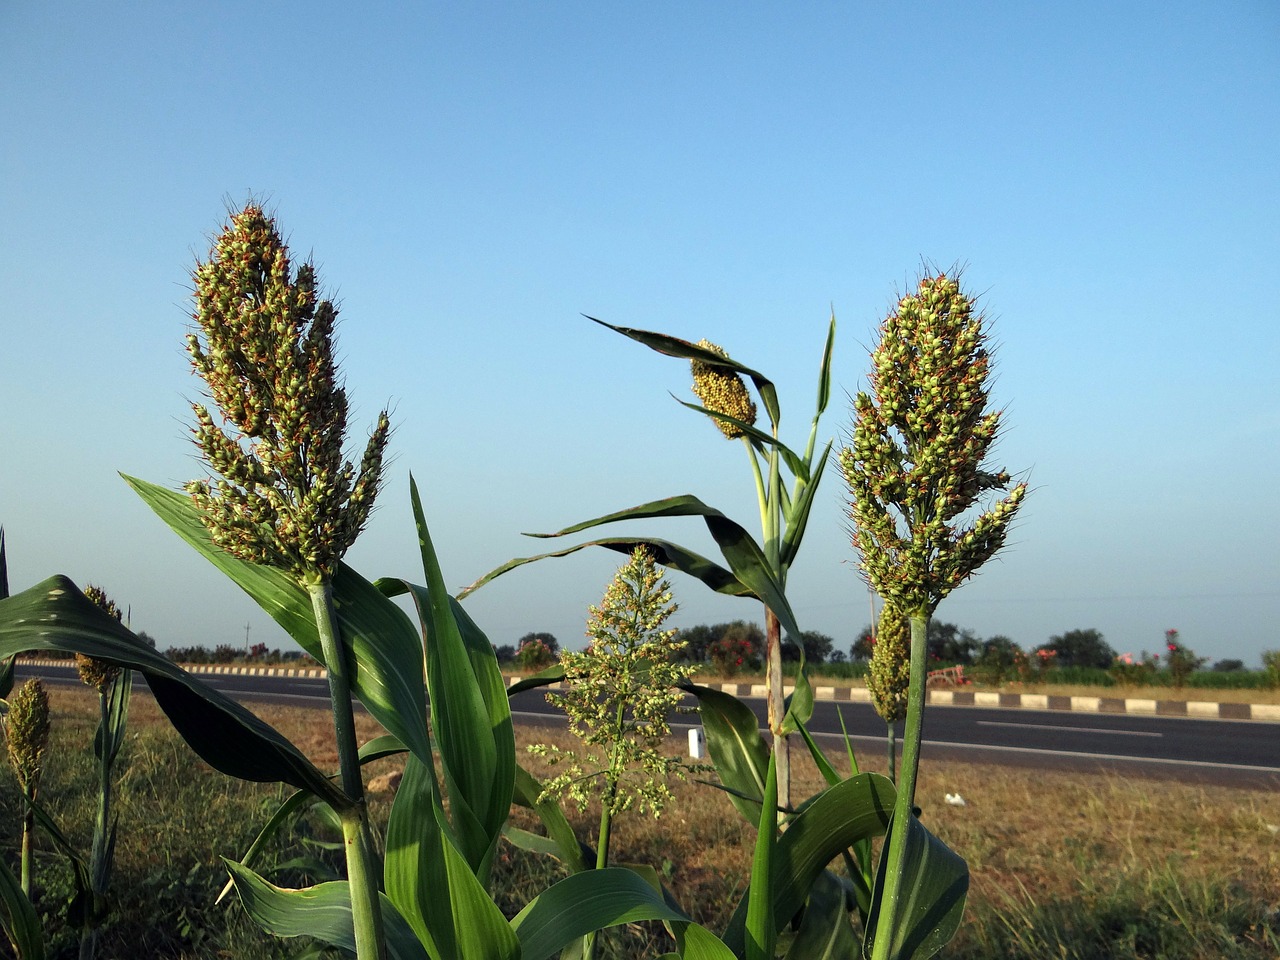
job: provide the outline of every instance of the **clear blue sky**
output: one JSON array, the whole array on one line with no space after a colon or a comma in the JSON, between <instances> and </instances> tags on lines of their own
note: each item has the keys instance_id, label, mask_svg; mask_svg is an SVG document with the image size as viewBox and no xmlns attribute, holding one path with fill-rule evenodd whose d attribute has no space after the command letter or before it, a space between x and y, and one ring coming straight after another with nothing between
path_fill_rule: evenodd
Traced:
<instances>
[{"instance_id":1,"label":"clear blue sky","mask_svg":"<svg viewBox=\"0 0 1280 960\"><path fill-rule=\"evenodd\" d=\"M720 344L779 383L786 438L803 443L828 311L837 313L836 392L822 434L844 436L879 318L922 262L964 262L1000 342L994 401L1008 410L998 461L1034 487L1005 553L939 607L939 618L1032 647L1069 628L1098 627L1118 651L1156 650L1171 626L1201 655L1255 660L1279 645L1280 309L1280 8L1268 0L1197 3L636 4L6 3L0 16L0 507L15 590L57 571L104 586L163 645L255 641L285 644L284 634L135 500L115 471L175 486L201 473L186 433L197 383L184 356L191 268L231 204L262 197L341 303L340 347L358 434L390 402L396 426L389 480L372 524L348 558L368 576L420 577L406 491L409 470L418 477L449 583L457 587L538 544L519 536L665 495L690 492L755 526L754 496L743 451L668 396L687 393L687 368L584 321L580 314ZM496 644L545 629L573 647L618 558L601 552L511 573L466 602ZM869 618L842 517L842 481L830 471L789 589L801 623L848 645ZM760 615L754 603L716 597L677 575L680 624ZM711 552L698 523L647 527Z\"/></svg>"}]
</instances>

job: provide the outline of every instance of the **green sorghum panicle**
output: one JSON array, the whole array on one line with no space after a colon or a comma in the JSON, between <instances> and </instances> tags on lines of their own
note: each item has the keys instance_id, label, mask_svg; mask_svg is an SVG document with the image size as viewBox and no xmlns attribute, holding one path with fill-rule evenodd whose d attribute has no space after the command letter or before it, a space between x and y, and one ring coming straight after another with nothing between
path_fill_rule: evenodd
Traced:
<instances>
[{"instance_id":1,"label":"green sorghum panicle","mask_svg":"<svg viewBox=\"0 0 1280 960\"><path fill-rule=\"evenodd\" d=\"M317 298L315 270L309 262L294 268L274 221L253 203L234 215L214 243L209 259L194 271L197 331L186 339L195 372L202 377L221 416L215 417L204 405L194 404L194 439L215 479L193 481L186 486L216 544L242 560L283 568L302 583L330 580L339 560L364 527L377 494L390 426L386 410L380 412L358 468L343 458L348 406L334 357L333 333L338 311L332 302Z\"/></svg>"},{"instance_id":2,"label":"green sorghum panicle","mask_svg":"<svg viewBox=\"0 0 1280 960\"><path fill-rule=\"evenodd\" d=\"M906 717L910 676L910 620L891 603L885 603L879 616L874 646L866 680L866 684L876 711L888 723L898 722Z\"/></svg>"},{"instance_id":3,"label":"green sorghum panicle","mask_svg":"<svg viewBox=\"0 0 1280 960\"><path fill-rule=\"evenodd\" d=\"M40 679L30 679L11 697L5 725L8 755L21 789L29 796L34 796L37 790L50 733L50 716L48 695Z\"/></svg>"},{"instance_id":4,"label":"green sorghum panicle","mask_svg":"<svg viewBox=\"0 0 1280 960\"><path fill-rule=\"evenodd\" d=\"M753 426L757 415L757 409L741 376L733 369L694 359L691 363L693 379L692 390L707 410L727 415ZM743 431L735 425L716 418L716 425L727 439L735 439L743 435ZM704 338L695 345L723 357L728 358L727 351Z\"/></svg>"},{"instance_id":5,"label":"green sorghum panicle","mask_svg":"<svg viewBox=\"0 0 1280 960\"><path fill-rule=\"evenodd\" d=\"M681 761L662 752L661 748L669 736L668 714L680 704L681 693L676 685L691 676L693 665L674 662L685 642L675 640L677 631L662 627L677 608L669 586L648 548L638 547L610 584L599 606L590 607L586 633L591 644L583 652L563 651L566 691L548 694L548 699L566 712L571 732L584 744L581 752L565 751L537 744L529 748L564 771L546 782L544 795L564 795L585 808L594 782L613 814L635 805L658 816L672 796L667 779L682 776Z\"/></svg>"},{"instance_id":6,"label":"green sorghum panicle","mask_svg":"<svg viewBox=\"0 0 1280 960\"><path fill-rule=\"evenodd\" d=\"M79 676L82 682L96 689L100 692L105 692L121 671L119 667L77 652L75 660ZM123 617L118 607L101 588L95 585L88 585L84 590L85 596L108 615L117 621L122 621Z\"/></svg>"},{"instance_id":7,"label":"green sorghum panicle","mask_svg":"<svg viewBox=\"0 0 1280 960\"><path fill-rule=\"evenodd\" d=\"M990 365L982 316L960 286L958 278L944 274L922 278L914 292L901 298L881 326L879 342L871 355L870 392L859 392L854 400L854 426L850 446L841 451L839 461L851 493L850 512L863 573L876 591L904 612L932 612L938 601L970 576L1003 545L1010 524L1025 496L1026 484L1015 484L1008 494L967 524L959 519L989 491L1009 488L1009 473L983 467L1002 418L999 411L986 411Z\"/></svg>"}]
</instances>

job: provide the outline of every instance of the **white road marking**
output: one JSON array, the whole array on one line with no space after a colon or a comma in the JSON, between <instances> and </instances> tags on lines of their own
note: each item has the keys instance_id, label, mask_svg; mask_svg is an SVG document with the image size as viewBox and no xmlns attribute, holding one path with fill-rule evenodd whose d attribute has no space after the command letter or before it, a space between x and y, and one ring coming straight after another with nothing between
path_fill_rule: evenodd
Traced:
<instances>
[{"instance_id":1,"label":"white road marking","mask_svg":"<svg viewBox=\"0 0 1280 960\"><path fill-rule=\"evenodd\" d=\"M1063 725L1056 725L978 720L975 725L1019 728L1041 730L1053 730L1073 732L1106 734L1161 738L1165 734L1157 732L1133 731Z\"/></svg>"}]
</instances>

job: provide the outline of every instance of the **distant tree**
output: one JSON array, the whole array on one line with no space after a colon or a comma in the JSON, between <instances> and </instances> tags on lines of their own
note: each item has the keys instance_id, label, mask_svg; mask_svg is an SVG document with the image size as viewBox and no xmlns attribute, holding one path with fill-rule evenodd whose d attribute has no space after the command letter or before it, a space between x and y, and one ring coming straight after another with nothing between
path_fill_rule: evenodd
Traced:
<instances>
[{"instance_id":1,"label":"distant tree","mask_svg":"<svg viewBox=\"0 0 1280 960\"><path fill-rule=\"evenodd\" d=\"M850 650L850 659L856 661L867 661L871 659L874 649L872 626L868 625L862 629Z\"/></svg>"},{"instance_id":2,"label":"distant tree","mask_svg":"<svg viewBox=\"0 0 1280 960\"><path fill-rule=\"evenodd\" d=\"M972 664L980 643L971 630L959 628L957 625L936 620L930 620L927 635L927 646L929 659L952 664Z\"/></svg>"},{"instance_id":3,"label":"distant tree","mask_svg":"<svg viewBox=\"0 0 1280 960\"><path fill-rule=\"evenodd\" d=\"M508 664L514 661L516 657L517 648L510 644L499 645L494 647L494 651L495 657L500 664Z\"/></svg>"},{"instance_id":4,"label":"distant tree","mask_svg":"<svg viewBox=\"0 0 1280 960\"><path fill-rule=\"evenodd\" d=\"M137 638L145 643L153 649L155 649L157 645L155 639L150 636L149 634L144 631L139 631L135 634Z\"/></svg>"},{"instance_id":5,"label":"distant tree","mask_svg":"<svg viewBox=\"0 0 1280 960\"><path fill-rule=\"evenodd\" d=\"M1028 666L1027 658L1021 647L1006 636L996 635L982 642L981 649L974 663L977 678L986 682L999 684L1013 677L1019 672L1019 668Z\"/></svg>"},{"instance_id":6,"label":"distant tree","mask_svg":"<svg viewBox=\"0 0 1280 960\"><path fill-rule=\"evenodd\" d=\"M828 658L829 663L845 663L847 660L847 655L843 649L836 648L832 650Z\"/></svg>"},{"instance_id":7,"label":"distant tree","mask_svg":"<svg viewBox=\"0 0 1280 960\"><path fill-rule=\"evenodd\" d=\"M765 647L765 634L757 623L737 620L726 624L721 624L712 629L719 632L718 640L745 641L750 647L750 659L759 660L763 655Z\"/></svg>"},{"instance_id":8,"label":"distant tree","mask_svg":"<svg viewBox=\"0 0 1280 960\"><path fill-rule=\"evenodd\" d=\"M700 624L695 626L680 630L676 637L677 641L685 644L678 655L681 661L699 663L705 662L709 659L708 646L719 638L712 625Z\"/></svg>"},{"instance_id":9,"label":"distant tree","mask_svg":"<svg viewBox=\"0 0 1280 960\"><path fill-rule=\"evenodd\" d=\"M532 641L541 641L550 651L553 655L557 655L559 651L559 645L557 640L552 634L545 632L530 632L521 637L514 646L518 649L526 643Z\"/></svg>"},{"instance_id":10,"label":"distant tree","mask_svg":"<svg viewBox=\"0 0 1280 960\"><path fill-rule=\"evenodd\" d=\"M1101 632L1093 628L1070 630L1061 635L1051 636L1049 642L1036 649L1052 650L1056 655L1056 665L1063 667L1084 667L1109 668L1115 659L1117 652L1105 641Z\"/></svg>"},{"instance_id":11,"label":"distant tree","mask_svg":"<svg viewBox=\"0 0 1280 960\"><path fill-rule=\"evenodd\" d=\"M1239 659L1221 659L1213 664L1211 668L1213 672L1234 672L1244 670L1244 662Z\"/></svg>"},{"instance_id":12,"label":"distant tree","mask_svg":"<svg viewBox=\"0 0 1280 960\"><path fill-rule=\"evenodd\" d=\"M813 664L820 664L829 658L834 647L834 640L829 635L816 631L802 631L801 636L806 662ZM783 653L783 659L798 660L798 648L789 640L784 644Z\"/></svg>"}]
</instances>

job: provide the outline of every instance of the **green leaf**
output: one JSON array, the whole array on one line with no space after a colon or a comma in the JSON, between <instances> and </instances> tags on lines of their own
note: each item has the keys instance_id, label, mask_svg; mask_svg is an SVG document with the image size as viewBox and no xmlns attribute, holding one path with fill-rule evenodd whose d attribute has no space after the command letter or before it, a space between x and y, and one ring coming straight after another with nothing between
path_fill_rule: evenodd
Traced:
<instances>
[{"instance_id":1,"label":"green leaf","mask_svg":"<svg viewBox=\"0 0 1280 960\"><path fill-rule=\"evenodd\" d=\"M759 822L770 751L760 733L758 718L748 707L732 695L694 684L688 684L681 687L698 698L700 716L707 739L708 750L721 781L730 789L729 796L732 803L745 819L754 824Z\"/></svg>"},{"instance_id":2,"label":"green leaf","mask_svg":"<svg viewBox=\"0 0 1280 960\"><path fill-rule=\"evenodd\" d=\"M671 924L677 936L680 948L679 953L675 955L685 960L736 960L734 953L714 934L699 924L690 922L686 924Z\"/></svg>"},{"instance_id":3,"label":"green leaf","mask_svg":"<svg viewBox=\"0 0 1280 960\"><path fill-rule=\"evenodd\" d=\"M818 393L815 420L824 412L829 402L831 390L831 371L836 329L836 319L833 310L830 322L820 365L818 384Z\"/></svg>"},{"instance_id":4,"label":"green leaf","mask_svg":"<svg viewBox=\"0 0 1280 960\"><path fill-rule=\"evenodd\" d=\"M780 417L779 405L774 384L760 373L737 362L684 340L663 334L612 325L588 315L588 319L649 347L657 352L679 359L695 360L730 369L751 378L765 408L771 423L776 425Z\"/></svg>"},{"instance_id":5,"label":"green leaf","mask_svg":"<svg viewBox=\"0 0 1280 960\"><path fill-rule=\"evenodd\" d=\"M807 481L809 477L808 466L802 458L777 438L747 422L693 403L681 400L677 397L677 401L687 408L705 415L714 420L730 424L764 447L772 447L777 449L793 474L802 481Z\"/></svg>"},{"instance_id":6,"label":"green leaf","mask_svg":"<svg viewBox=\"0 0 1280 960\"><path fill-rule=\"evenodd\" d=\"M427 662L427 681L434 738L442 760L455 834L472 869L482 878L487 875L490 859L510 810L514 781L515 747L508 695L491 643L462 607L448 594L428 530L416 483L410 476L410 491L427 585L403 584L417 607Z\"/></svg>"},{"instance_id":7,"label":"green leaf","mask_svg":"<svg viewBox=\"0 0 1280 960\"><path fill-rule=\"evenodd\" d=\"M136 637L128 629L88 600L68 578L56 575L19 594L0 601L0 658L28 650L57 650L72 651L143 672L161 709L196 753L217 770L240 779L262 782L281 781L306 790L341 808L351 801L286 738L238 703L184 671Z\"/></svg>"},{"instance_id":8,"label":"green leaf","mask_svg":"<svg viewBox=\"0 0 1280 960\"><path fill-rule=\"evenodd\" d=\"M563 666L558 663L538 672L528 675L507 688L508 699L515 694L561 682L565 679L566 674Z\"/></svg>"},{"instance_id":9,"label":"green leaf","mask_svg":"<svg viewBox=\"0 0 1280 960\"><path fill-rule=\"evenodd\" d=\"M807 676L803 654L803 650L801 646L801 658L793 693L786 699L786 710L781 725L782 734L789 734L798 732L802 725L810 720L814 707L814 693Z\"/></svg>"},{"instance_id":10,"label":"green leaf","mask_svg":"<svg viewBox=\"0 0 1280 960\"><path fill-rule=\"evenodd\" d=\"M574 941L590 933L610 926L644 920L686 922L689 918L668 905L661 894L634 871L624 868L615 867L576 873L555 884L533 900L511 921L511 927L519 938L522 960L546 960Z\"/></svg>"},{"instance_id":11,"label":"green leaf","mask_svg":"<svg viewBox=\"0 0 1280 960\"><path fill-rule=\"evenodd\" d=\"M461 600L489 582L517 567L540 560L567 556L589 547L600 546L628 556L640 545L648 546L658 564L675 569L694 577L716 592L739 596L753 596L745 585L741 584L731 572L693 551L668 541L652 538L617 537L596 539L557 551L511 560L486 574L457 594L457 598ZM555 534L533 534L539 537L555 536Z\"/></svg>"},{"instance_id":12,"label":"green leaf","mask_svg":"<svg viewBox=\"0 0 1280 960\"><path fill-rule=\"evenodd\" d=\"M37 914L29 899L22 890L20 883L2 859L0 859L0 925L15 952L16 960L45 960L44 941Z\"/></svg>"},{"instance_id":13,"label":"green leaf","mask_svg":"<svg viewBox=\"0 0 1280 960\"><path fill-rule=\"evenodd\" d=\"M553 538L567 535L597 526L622 520L687 516L700 516L719 547L740 587L731 589L719 588L719 592L756 597L773 611L788 634L797 639L800 632L781 583L761 547L743 527L692 495L681 495L650 502L578 523L549 534L527 534L542 538ZM539 558L530 558L520 561L513 561L479 581L484 583L515 565ZM704 565L711 563L698 556ZM581 549L585 544L572 549Z\"/></svg>"},{"instance_id":14,"label":"green leaf","mask_svg":"<svg viewBox=\"0 0 1280 960\"><path fill-rule=\"evenodd\" d=\"M784 569L788 569L794 561L805 532L819 484L824 472L833 442L829 441L812 469L812 476L797 488L795 497L788 506L781 546L781 561Z\"/></svg>"},{"instance_id":15,"label":"green leaf","mask_svg":"<svg viewBox=\"0 0 1280 960\"><path fill-rule=\"evenodd\" d=\"M966 862L923 826L916 817L910 816L903 838L900 831L892 829L882 852L877 871L871 909L864 938L865 956L872 956L879 938L888 937L890 946L880 954L892 960L923 960L936 954L954 935L961 921L969 884L969 873ZM890 844L905 842L900 911L893 919L884 909L884 892Z\"/></svg>"},{"instance_id":16,"label":"green leaf","mask_svg":"<svg viewBox=\"0 0 1280 960\"><path fill-rule=\"evenodd\" d=\"M386 833L385 891L434 960L501 960L520 956L515 935L448 834L433 771L412 755L406 762L404 776L394 802Z\"/></svg>"},{"instance_id":17,"label":"green leaf","mask_svg":"<svg viewBox=\"0 0 1280 960\"><path fill-rule=\"evenodd\" d=\"M515 802L536 812L547 832L547 840L555 845L555 855L574 873L588 869L589 864L594 862L595 852L581 843L555 796L540 800L543 786L524 768L517 763L515 773L515 783L514 798Z\"/></svg>"},{"instance_id":18,"label":"green leaf","mask_svg":"<svg viewBox=\"0 0 1280 960\"><path fill-rule=\"evenodd\" d=\"M309 792L299 790L288 797L276 810L259 832L244 855L238 862L242 866L251 870L255 867L263 851L288 821L314 799ZM234 887L234 878L229 878L214 902L219 904Z\"/></svg>"},{"instance_id":19,"label":"green leaf","mask_svg":"<svg viewBox=\"0 0 1280 960\"><path fill-rule=\"evenodd\" d=\"M333 881L301 889L281 888L270 883L251 870L227 859L226 864L238 894L248 914L269 933L279 937L309 936L354 954L355 942L350 896L347 881ZM413 931L385 895L380 895L382 917L389 960L428 960L428 954L414 936Z\"/></svg>"},{"instance_id":20,"label":"green leaf","mask_svg":"<svg viewBox=\"0 0 1280 960\"><path fill-rule=\"evenodd\" d=\"M845 904L844 890L837 878L828 871L822 871L811 888L799 929L786 954L787 960L842 960L861 956L861 944L852 927Z\"/></svg>"},{"instance_id":21,"label":"green leaf","mask_svg":"<svg viewBox=\"0 0 1280 960\"><path fill-rule=\"evenodd\" d=\"M129 706L132 689L132 672L127 669L122 669L112 682L107 692L107 715L104 723L100 722L95 732L94 745L95 756L101 761L105 749L108 765L114 763L126 734Z\"/></svg>"},{"instance_id":22,"label":"green leaf","mask_svg":"<svg viewBox=\"0 0 1280 960\"><path fill-rule=\"evenodd\" d=\"M774 915L774 884L776 880L773 867L773 859L777 841L777 809L778 805L776 763L776 753L771 753L769 760L757 834L750 884L747 894L745 920L746 960L773 960L778 930Z\"/></svg>"},{"instance_id":23,"label":"green leaf","mask_svg":"<svg viewBox=\"0 0 1280 960\"><path fill-rule=\"evenodd\" d=\"M340 564L333 579L333 596L343 644L353 658L352 689L372 716L419 757L429 756L421 646L418 634L404 612L346 564ZM170 528L245 591L314 658L323 662L311 600L307 592L282 570L241 561L215 546L188 496L126 475L124 479Z\"/></svg>"},{"instance_id":24,"label":"green leaf","mask_svg":"<svg viewBox=\"0 0 1280 960\"><path fill-rule=\"evenodd\" d=\"M878 774L864 773L849 778L819 794L789 821L788 828L779 836L773 854L773 913L776 929L780 929L801 909L813 884L829 862L857 841L882 835L888 822L895 797L893 783ZM739 904L722 939L738 955L745 950L745 929L746 902Z\"/></svg>"}]
</instances>

